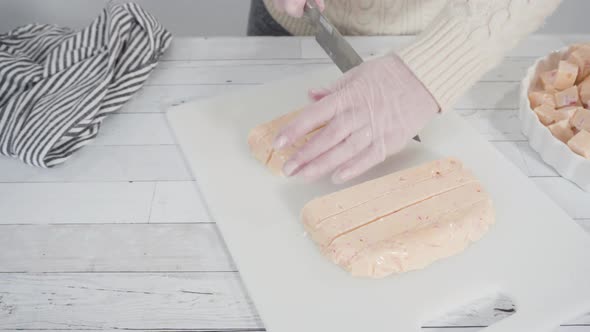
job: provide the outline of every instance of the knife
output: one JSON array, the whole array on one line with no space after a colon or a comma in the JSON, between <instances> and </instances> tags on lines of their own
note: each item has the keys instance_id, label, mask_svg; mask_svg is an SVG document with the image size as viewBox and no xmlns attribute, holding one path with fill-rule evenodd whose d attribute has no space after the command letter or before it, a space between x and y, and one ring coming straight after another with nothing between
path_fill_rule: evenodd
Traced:
<instances>
[{"instance_id":1,"label":"knife","mask_svg":"<svg viewBox=\"0 0 590 332\"><path fill-rule=\"evenodd\" d=\"M304 11L304 17L307 21L315 30L315 38L318 43L332 60L337 67L344 73L357 66L363 63L363 60L350 44L346 41L336 27L334 27L326 17L322 13L314 0L307 0ZM420 143L419 135L413 138Z\"/></svg>"},{"instance_id":2,"label":"knife","mask_svg":"<svg viewBox=\"0 0 590 332\"><path fill-rule=\"evenodd\" d=\"M315 0L308 0L305 7L304 16L307 20L315 29L315 36L316 40L340 70L344 73L353 68L363 63L363 59L359 55L347 41L343 37L340 33L321 12L316 4Z\"/></svg>"}]
</instances>

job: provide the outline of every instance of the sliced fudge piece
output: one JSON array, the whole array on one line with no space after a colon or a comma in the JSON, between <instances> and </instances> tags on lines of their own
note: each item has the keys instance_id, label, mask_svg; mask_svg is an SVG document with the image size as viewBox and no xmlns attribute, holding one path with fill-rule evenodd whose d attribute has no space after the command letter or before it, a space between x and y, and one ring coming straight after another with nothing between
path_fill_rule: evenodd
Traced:
<instances>
[{"instance_id":1,"label":"sliced fudge piece","mask_svg":"<svg viewBox=\"0 0 590 332\"><path fill-rule=\"evenodd\" d=\"M313 131L291 146L279 151L273 150L273 142L276 136L281 129L295 119L295 118L301 111L294 111L269 122L261 125L251 130L248 137L248 141L251 152L256 159L268 167L271 172L276 175L282 175L282 169L284 164L293 154L313 137L318 130Z\"/></svg>"},{"instance_id":2,"label":"sliced fudge piece","mask_svg":"<svg viewBox=\"0 0 590 332\"><path fill-rule=\"evenodd\" d=\"M554 137L565 143L567 143L574 135L574 133L568 120L564 120L557 122L549 126L548 127Z\"/></svg>"},{"instance_id":3,"label":"sliced fudge piece","mask_svg":"<svg viewBox=\"0 0 590 332\"><path fill-rule=\"evenodd\" d=\"M355 276L379 278L389 275L423 268L438 260L461 252L484 235L495 219L491 199L471 172L465 169L458 160L450 158L432 162L371 181L313 200L304 207L302 214L303 222L308 233L319 246L325 256Z\"/></svg>"},{"instance_id":4,"label":"sliced fudge piece","mask_svg":"<svg viewBox=\"0 0 590 332\"><path fill-rule=\"evenodd\" d=\"M458 172L463 169L462 163L458 160L453 158L448 158L424 164L413 168L400 171L375 180L365 182L354 187L354 190L347 189L317 198L306 204L302 212L303 222L308 231L314 231L318 229L324 221L347 211L361 205L392 193L400 192L411 186L443 176L445 177ZM362 221L357 221L357 225L356 223L346 230L362 225Z\"/></svg>"},{"instance_id":5,"label":"sliced fudge piece","mask_svg":"<svg viewBox=\"0 0 590 332\"><path fill-rule=\"evenodd\" d=\"M546 105L541 105L533 110L543 125L547 126L560 121L565 120L569 120L573 117L577 110L582 107L575 106L565 107L557 110L550 106Z\"/></svg>"},{"instance_id":6,"label":"sliced fudge piece","mask_svg":"<svg viewBox=\"0 0 590 332\"><path fill-rule=\"evenodd\" d=\"M372 246L363 248L357 256L351 260L347 268L353 276L363 277L369 275L376 278L384 277L391 274L396 274L425 268L438 260L455 255L465 250L469 244L480 240L488 230L490 221L494 219L494 212L491 200L483 200L468 206L461 206L459 210L440 215L431 225L415 229L409 232L392 237ZM463 242L456 238L463 238Z\"/></svg>"},{"instance_id":7,"label":"sliced fudge piece","mask_svg":"<svg viewBox=\"0 0 590 332\"><path fill-rule=\"evenodd\" d=\"M580 100L585 107L587 107L590 103L590 79L586 79L580 83L578 87Z\"/></svg>"},{"instance_id":8,"label":"sliced fudge piece","mask_svg":"<svg viewBox=\"0 0 590 332\"><path fill-rule=\"evenodd\" d=\"M570 106L582 106L579 97L577 86L573 86L569 88L555 93L556 105L559 108Z\"/></svg>"},{"instance_id":9,"label":"sliced fudge piece","mask_svg":"<svg viewBox=\"0 0 590 332\"><path fill-rule=\"evenodd\" d=\"M568 107L561 108L556 110L559 114L557 121L565 120L569 120L573 118L573 117L577 111L578 110L583 108L579 106L570 106Z\"/></svg>"},{"instance_id":10,"label":"sliced fudge piece","mask_svg":"<svg viewBox=\"0 0 590 332\"><path fill-rule=\"evenodd\" d=\"M581 130L578 134L576 134L573 138L569 140L568 145L574 152L578 154L587 159L590 159L590 132L585 130Z\"/></svg>"},{"instance_id":11,"label":"sliced fudge piece","mask_svg":"<svg viewBox=\"0 0 590 332\"><path fill-rule=\"evenodd\" d=\"M571 87L575 84L578 74L578 65L570 63L566 61L560 61L558 67L553 84L556 89L560 91L567 89Z\"/></svg>"},{"instance_id":12,"label":"sliced fudge piece","mask_svg":"<svg viewBox=\"0 0 590 332\"><path fill-rule=\"evenodd\" d=\"M587 78L590 74L590 46L581 44L572 46L571 50L572 50L568 57L565 59L572 64L576 64L579 69L577 78L576 82L577 84L581 82Z\"/></svg>"},{"instance_id":13,"label":"sliced fudge piece","mask_svg":"<svg viewBox=\"0 0 590 332\"><path fill-rule=\"evenodd\" d=\"M580 109L577 109L574 115L571 119L570 121L571 125L572 126L579 130L583 130L590 131L590 110L582 108L578 108Z\"/></svg>"},{"instance_id":14,"label":"sliced fudge piece","mask_svg":"<svg viewBox=\"0 0 590 332\"><path fill-rule=\"evenodd\" d=\"M308 227L308 233L312 238L322 249L329 245L333 240L341 235L373 222L376 217L383 217L404 209L417 203L463 186L469 183L477 182L477 180L470 171L462 169L458 169L447 174L436 175L427 180L413 183L409 186L403 186L397 190L393 190L374 199L366 204L344 211L341 213L325 218L320 221L315 223L314 227Z\"/></svg>"},{"instance_id":15,"label":"sliced fudge piece","mask_svg":"<svg viewBox=\"0 0 590 332\"><path fill-rule=\"evenodd\" d=\"M491 201L478 184L470 184L420 203L407 209L403 214L395 214L388 216L354 232L345 235L337 239L326 249L325 254L336 263L342 266L354 276L369 276L378 278L424 268L436 261L462 252L470 244L481 239L494 219L494 211Z\"/></svg>"},{"instance_id":16,"label":"sliced fudge piece","mask_svg":"<svg viewBox=\"0 0 590 332\"><path fill-rule=\"evenodd\" d=\"M529 94L529 99L531 106L533 109L544 104L550 106L556 109L556 105L555 98L554 94L543 91L535 91L530 93Z\"/></svg>"},{"instance_id":17,"label":"sliced fudge piece","mask_svg":"<svg viewBox=\"0 0 590 332\"><path fill-rule=\"evenodd\" d=\"M557 75L557 69L555 69L540 74L540 78L543 85L544 90L548 92L555 93L557 90L555 86L555 82Z\"/></svg>"},{"instance_id":18,"label":"sliced fudge piece","mask_svg":"<svg viewBox=\"0 0 590 332\"><path fill-rule=\"evenodd\" d=\"M261 125L251 130L248 137L248 142L253 156L259 161L267 166L274 156L276 158L272 145L273 141L279 130L289 123L298 115L298 111L295 111L282 116L267 123ZM275 174L281 174L281 168L274 167L270 170Z\"/></svg>"}]
</instances>

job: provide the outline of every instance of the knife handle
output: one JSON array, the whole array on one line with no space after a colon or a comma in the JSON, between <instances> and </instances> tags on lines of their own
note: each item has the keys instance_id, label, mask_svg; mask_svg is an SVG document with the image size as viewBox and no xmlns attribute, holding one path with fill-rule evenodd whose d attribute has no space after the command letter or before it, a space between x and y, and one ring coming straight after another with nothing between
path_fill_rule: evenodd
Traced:
<instances>
[{"instance_id":1,"label":"knife handle","mask_svg":"<svg viewBox=\"0 0 590 332\"><path fill-rule=\"evenodd\" d=\"M319 9L315 0L307 0L304 9L304 16L308 21L313 22L318 20L321 13Z\"/></svg>"},{"instance_id":2,"label":"knife handle","mask_svg":"<svg viewBox=\"0 0 590 332\"><path fill-rule=\"evenodd\" d=\"M320 10L319 9L315 0L307 0L305 6L304 10L316 9Z\"/></svg>"}]
</instances>

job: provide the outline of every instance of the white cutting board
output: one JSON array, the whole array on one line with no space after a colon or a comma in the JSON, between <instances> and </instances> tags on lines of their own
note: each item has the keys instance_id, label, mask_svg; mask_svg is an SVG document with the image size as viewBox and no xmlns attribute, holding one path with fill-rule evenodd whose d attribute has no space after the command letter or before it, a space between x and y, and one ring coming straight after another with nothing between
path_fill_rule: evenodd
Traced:
<instances>
[{"instance_id":1,"label":"white cutting board","mask_svg":"<svg viewBox=\"0 0 590 332\"><path fill-rule=\"evenodd\" d=\"M343 188L329 183L310 185L276 177L250 156L247 141L248 131L257 125L307 104L306 88L331 82L340 74L334 69L306 74L281 82L248 89L239 93L177 106L169 112L169 120L207 203L212 219L216 221L266 328L271 332L370 332L418 331L421 325L475 299L498 292L511 296L517 306L517 314L490 327L485 331L551 331L561 323L590 311L590 237L524 175L457 115L451 112L440 117L421 133L423 144L416 143L357 182L373 178L443 156L456 156L478 176L493 198L497 214L497 223L485 237L462 254L436 263L426 269L380 280L355 279L321 256L311 240L305 236L299 218L300 209L312 198Z\"/></svg>"}]
</instances>

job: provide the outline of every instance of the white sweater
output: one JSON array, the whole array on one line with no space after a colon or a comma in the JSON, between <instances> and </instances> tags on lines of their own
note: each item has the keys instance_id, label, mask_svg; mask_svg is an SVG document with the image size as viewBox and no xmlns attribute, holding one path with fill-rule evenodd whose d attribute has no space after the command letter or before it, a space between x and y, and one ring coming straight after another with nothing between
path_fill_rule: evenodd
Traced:
<instances>
[{"instance_id":1,"label":"white sweater","mask_svg":"<svg viewBox=\"0 0 590 332\"><path fill-rule=\"evenodd\" d=\"M433 95L443 110L451 108L458 98L484 74L496 65L507 51L512 48L524 37L538 28L544 21L558 6L561 0L326 0L326 15L345 35L382 35L419 34L418 38L409 46L399 51L398 54ZM286 30L295 35L309 35L313 30L301 19L292 18L278 12L274 7L271 0L263 0L271 14Z\"/></svg>"}]
</instances>

